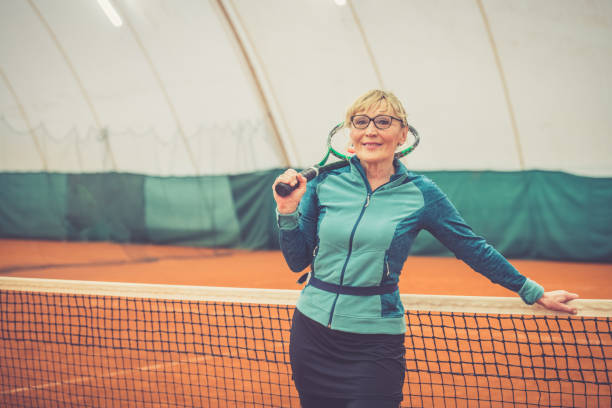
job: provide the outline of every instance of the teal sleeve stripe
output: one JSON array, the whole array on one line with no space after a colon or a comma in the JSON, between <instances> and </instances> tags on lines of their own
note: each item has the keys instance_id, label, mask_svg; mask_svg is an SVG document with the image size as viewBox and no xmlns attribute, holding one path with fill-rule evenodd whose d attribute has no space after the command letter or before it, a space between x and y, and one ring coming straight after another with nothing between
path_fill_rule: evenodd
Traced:
<instances>
[{"instance_id":1,"label":"teal sleeve stripe","mask_svg":"<svg viewBox=\"0 0 612 408\"><path fill-rule=\"evenodd\" d=\"M541 298L544 292L544 288L538 283L527 278L525 282L521 288L518 292L519 295L525 303L530 305L534 304L537 300Z\"/></svg>"},{"instance_id":2,"label":"teal sleeve stripe","mask_svg":"<svg viewBox=\"0 0 612 408\"><path fill-rule=\"evenodd\" d=\"M292 230L298 227L299 223L299 214L298 209L292 213L288 214L282 214L278 212L278 209L276 209L277 220L279 229L284 230Z\"/></svg>"}]
</instances>

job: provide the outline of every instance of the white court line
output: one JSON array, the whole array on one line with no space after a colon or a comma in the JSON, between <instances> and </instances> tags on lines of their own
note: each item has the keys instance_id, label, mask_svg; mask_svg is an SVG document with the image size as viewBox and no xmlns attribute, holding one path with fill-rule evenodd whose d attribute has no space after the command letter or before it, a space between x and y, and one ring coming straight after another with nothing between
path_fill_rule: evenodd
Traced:
<instances>
[{"instance_id":1,"label":"white court line","mask_svg":"<svg viewBox=\"0 0 612 408\"><path fill-rule=\"evenodd\" d=\"M73 384L80 384L95 381L101 379L119 377L137 371L155 371L168 368L187 363L196 363L201 362L207 358L205 357L199 357L186 360L182 360L170 363L157 364L112 372L111 373L99 376L83 376L64 381L52 382L9 390L0 392L0 395L6 395L15 394L63 386Z\"/></svg>"},{"instance_id":2,"label":"white court line","mask_svg":"<svg viewBox=\"0 0 612 408\"><path fill-rule=\"evenodd\" d=\"M209 355L200 357L168 363L157 364L112 372L108 374L100 376L84 376L65 381L53 382L14 389L0 392L0 395L5 395L21 393L73 384L80 384L106 378L120 377L135 371L154 371L163 370L183 364L198 363L215 356ZM539 335L538 340L545 344L541 346L553 346L557 345L561 346L566 345L561 336ZM467 337L454 338L453 341L503 342L510 340L501 336L492 336L486 339L476 339ZM526 345L535 340L523 334L513 335L511 341L524 341ZM578 345L596 345L594 346L602 345L601 341L591 341L587 338L584 343L580 342L574 343ZM221 357L231 357L230 355L222 354ZM453 329L456 331L467 331L463 329ZM571 356L575 358L581 359L581 356ZM603 343L608 347L610 344ZM457 352L462 352L462 350L457 350ZM555 357L547 355L546 357ZM537 355L535 357L542 357Z\"/></svg>"}]
</instances>

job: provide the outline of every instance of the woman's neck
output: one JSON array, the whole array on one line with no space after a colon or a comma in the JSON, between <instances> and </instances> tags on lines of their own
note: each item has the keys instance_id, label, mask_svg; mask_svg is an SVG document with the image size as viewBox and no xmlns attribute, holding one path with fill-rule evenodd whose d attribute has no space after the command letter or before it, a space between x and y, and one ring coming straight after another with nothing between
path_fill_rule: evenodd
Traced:
<instances>
[{"instance_id":1,"label":"woman's neck","mask_svg":"<svg viewBox=\"0 0 612 408\"><path fill-rule=\"evenodd\" d=\"M361 163L371 187L373 191L374 190L383 184L389 181L391 176L395 173L395 169L393 161L386 161L384 162L363 162Z\"/></svg>"}]
</instances>

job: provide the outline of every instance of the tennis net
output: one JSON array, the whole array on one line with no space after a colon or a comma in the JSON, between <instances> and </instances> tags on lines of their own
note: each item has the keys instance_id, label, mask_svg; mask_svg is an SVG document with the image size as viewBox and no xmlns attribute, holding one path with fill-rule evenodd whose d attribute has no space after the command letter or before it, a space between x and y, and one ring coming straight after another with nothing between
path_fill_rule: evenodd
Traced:
<instances>
[{"instance_id":1,"label":"tennis net","mask_svg":"<svg viewBox=\"0 0 612 408\"><path fill-rule=\"evenodd\" d=\"M290 321L299 291L221 288L31 279L0 277L0 405L10 407L84 406L107 407L299 407L299 401L291 379L288 351ZM576 300L574 304L580 308L579 316L555 315L540 308L524 306L520 299L401 295L407 310L408 331L406 338L407 366L403 406L524 406L579 407L612 405L610 370L612 366L611 301Z\"/></svg>"}]
</instances>

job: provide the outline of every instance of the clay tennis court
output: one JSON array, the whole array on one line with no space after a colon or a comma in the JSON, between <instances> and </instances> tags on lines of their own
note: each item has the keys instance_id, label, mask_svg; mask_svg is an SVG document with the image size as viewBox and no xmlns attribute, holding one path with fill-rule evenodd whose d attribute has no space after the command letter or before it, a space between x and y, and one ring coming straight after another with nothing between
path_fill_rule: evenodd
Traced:
<instances>
[{"instance_id":1,"label":"clay tennis court","mask_svg":"<svg viewBox=\"0 0 612 408\"><path fill-rule=\"evenodd\" d=\"M43 406L49 404L63 406L299 406L291 381L286 349L292 306L264 307L218 302L206 306L190 301L155 302L106 297L81 298L68 295L8 295L3 317L24 312L22 302L42 317L20 322L2 317L3 324L22 337L2 340L2 384L0 400L9 406ZM607 406L611 403L608 367L611 357L610 333L590 334L602 329L605 320L587 320L577 331L570 319L523 321L519 319L475 317L469 314L454 318L446 314L408 313L411 336L407 337L408 369L403 406L469 406L481 398L481 406ZM299 275L290 272L278 251L253 252L234 250L105 243L78 243L4 240L0 242L0 269L3 276L96 281L275 289L300 289L295 281ZM405 265L400 284L401 293L483 296L515 296L510 292L491 283L454 258L410 257ZM570 263L516 260L511 262L523 273L550 289L566 289L580 294L582 298L611 299L611 264ZM561 362L547 361L545 355L554 355L558 347L574 356ZM45 336L46 342L32 350L22 345ZM58 324L43 317L60 312L65 314ZM493 328L482 333L474 328L481 323ZM533 342L543 349L532 352L527 345ZM73 333L71 338L62 338L61 328ZM588 378L578 384L582 366ZM60 378L53 378L54 371L62 371ZM546 370L555 363L557 370ZM34 378L30 369L35 366Z\"/></svg>"},{"instance_id":2,"label":"clay tennis court","mask_svg":"<svg viewBox=\"0 0 612 408\"><path fill-rule=\"evenodd\" d=\"M296 280L301 275L292 273L286 265L279 251L246 251L187 247L123 244L103 242L98 243L8 240L0 240L0 274L7 276L104 281L260 288L281 289L301 289ZM455 258L421 257L408 257L399 284L401 293L409 293L478 296L516 296L512 292L492 283ZM563 289L577 293L583 298L596 299L612 299L612 264L554 262L527 260L511 260L512 264L523 274L540 283L548 290Z\"/></svg>"}]
</instances>

